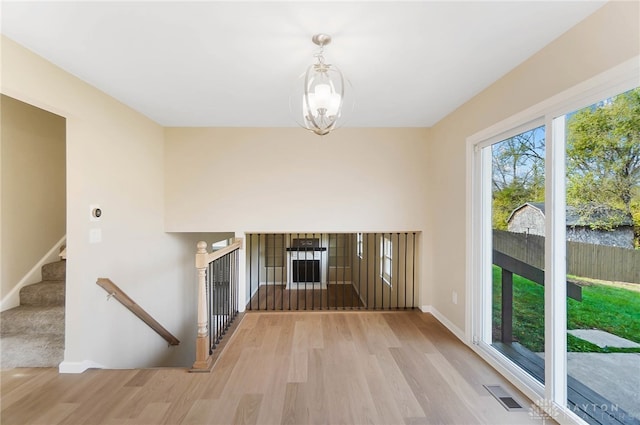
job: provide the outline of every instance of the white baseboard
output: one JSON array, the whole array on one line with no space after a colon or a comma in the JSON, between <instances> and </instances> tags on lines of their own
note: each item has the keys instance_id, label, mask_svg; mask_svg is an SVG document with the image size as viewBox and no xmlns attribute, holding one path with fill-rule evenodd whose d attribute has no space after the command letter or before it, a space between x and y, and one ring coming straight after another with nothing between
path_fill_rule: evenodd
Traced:
<instances>
[{"instance_id":1,"label":"white baseboard","mask_svg":"<svg viewBox=\"0 0 640 425\"><path fill-rule=\"evenodd\" d=\"M65 242L67 236L65 235L39 260L11 290L10 292L3 297L0 303L0 311L4 311L19 306L20 302L19 293L22 288L30 284L36 283L42 280L42 274L41 269L43 265L52 262L58 261L60 252L59 249Z\"/></svg>"},{"instance_id":2,"label":"white baseboard","mask_svg":"<svg viewBox=\"0 0 640 425\"><path fill-rule=\"evenodd\" d=\"M88 369L94 368L97 369L106 369L103 365L87 360L80 362L71 362L63 361L59 366L59 373L64 374L78 374L82 373Z\"/></svg>"},{"instance_id":3,"label":"white baseboard","mask_svg":"<svg viewBox=\"0 0 640 425\"><path fill-rule=\"evenodd\" d=\"M432 314L435 318L449 330L459 339L463 342L467 343L465 332L459 328L443 315L434 307L431 305L424 305L419 308L423 312Z\"/></svg>"}]
</instances>

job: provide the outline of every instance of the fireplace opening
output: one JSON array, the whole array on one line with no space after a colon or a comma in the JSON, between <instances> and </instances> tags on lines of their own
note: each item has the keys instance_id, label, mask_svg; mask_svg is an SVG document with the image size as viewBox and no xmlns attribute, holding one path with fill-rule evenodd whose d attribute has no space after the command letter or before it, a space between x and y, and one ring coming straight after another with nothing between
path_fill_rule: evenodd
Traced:
<instances>
[{"instance_id":1,"label":"fireplace opening","mask_svg":"<svg viewBox=\"0 0 640 425\"><path fill-rule=\"evenodd\" d=\"M292 281L295 283L314 283L321 282L320 267L320 260L307 259L303 260L292 260Z\"/></svg>"}]
</instances>

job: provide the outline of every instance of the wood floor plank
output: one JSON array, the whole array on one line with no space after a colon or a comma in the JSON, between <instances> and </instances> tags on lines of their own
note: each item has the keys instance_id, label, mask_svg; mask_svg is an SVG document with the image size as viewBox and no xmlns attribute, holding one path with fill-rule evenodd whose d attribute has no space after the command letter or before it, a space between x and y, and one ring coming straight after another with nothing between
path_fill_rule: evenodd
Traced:
<instances>
[{"instance_id":1,"label":"wood floor plank","mask_svg":"<svg viewBox=\"0 0 640 425\"><path fill-rule=\"evenodd\" d=\"M267 387L270 389L263 396L263 400L258 413L257 424L280 424L283 412L283 406L285 401L288 378L287 374L281 372L288 367L290 360L290 352L281 354L277 352L273 358L272 368ZM287 333L291 336L293 327L290 326L291 331ZM285 345L291 346L290 342L285 341ZM284 325L282 329L288 329Z\"/></svg>"},{"instance_id":2,"label":"wood floor plank","mask_svg":"<svg viewBox=\"0 0 640 425\"><path fill-rule=\"evenodd\" d=\"M216 418L218 413L217 400L196 400L186 414L182 421L178 422L182 425L198 425L212 422L211 418Z\"/></svg>"},{"instance_id":3,"label":"wood floor plank","mask_svg":"<svg viewBox=\"0 0 640 425\"><path fill-rule=\"evenodd\" d=\"M28 390L28 393L17 400L9 400L6 407L4 395L2 398L2 405L1 422L4 424L21 424L25 422L33 422L42 412L53 408L58 403L68 402L82 404L81 400L68 400L70 394L78 394L77 390L71 383L83 382L78 376L62 376L57 375L52 379L46 379L46 374L41 386L37 386L37 381L20 388L23 390ZM16 397L21 394L15 391L10 396ZM92 376L87 376L87 381L93 381ZM93 386L99 386L98 381L94 381ZM63 391L68 387L70 391ZM52 369L56 375L55 369Z\"/></svg>"},{"instance_id":4,"label":"wood floor plank","mask_svg":"<svg viewBox=\"0 0 640 425\"><path fill-rule=\"evenodd\" d=\"M448 384L438 373L433 366L424 359L422 353L411 347L390 348L394 358L398 363L403 374L421 406L429 418L435 417L437 422L446 424L473 423L478 421L469 409L462 404L451 402L457 399ZM430 391L430 388L438 388L438 391Z\"/></svg>"},{"instance_id":5,"label":"wood floor plank","mask_svg":"<svg viewBox=\"0 0 640 425\"><path fill-rule=\"evenodd\" d=\"M389 350L385 350L376 354L376 358L383 374L387 385L392 393L394 401L404 418L425 416L425 412L420 405L415 395L412 391L399 366L396 362Z\"/></svg>"},{"instance_id":6,"label":"wood floor plank","mask_svg":"<svg viewBox=\"0 0 640 425\"><path fill-rule=\"evenodd\" d=\"M262 392L264 385L262 377L264 369L258 366L255 361L262 361L262 354L260 349L252 347L248 347L242 351L236 362L224 388L223 393L227 393L239 395L248 392L255 392L259 386ZM262 373L258 382L255 379L258 373Z\"/></svg>"},{"instance_id":7,"label":"wood floor plank","mask_svg":"<svg viewBox=\"0 0 640 425\"><path fill-rule=\"evenodd\" d=\"M159 369L140 390L134 398L127 400L119 411L119 415L125 416L129 418L136 417L140 415L147 404L158 402L168 402L173 403L178 400L190 383L195 380L199 380L198 374L189 374L185 369Z\"/></svg>"},{"instance_id":8,"label":"wood floor plank","mask_svg":"<svg viewBox=\"0 0 640 425\"><path fill-rule=\"evenodd\" d=\"M124 421L125 425L156 425L162 423L162 418L165 417L170 408L171 403L165 402L153 402L145 405L139 415L134 418L129 418Z\"/></svg>"},{"instance_id":9,"label":"wood floor plank","mask_svg":"<svg viewBox=\"0 0 640 425\"><path fill-rule=\"evenodd\" d=\"M52 381L56 382L58 375L56 369L39 369L43 372L38 372L38 369L24 369L20 368L3 371L0 389L2 396L1 411L3 412L17 402L21 401L32 394L35 389L48 385Z\"/></svg>"},{"instance_id":10,"label":"wood floor plank","mask_svg":"<svg viewBox=\"0 0 640 425\"><path fill-rule=\"evenodd\" d=\"M309 367L308 380L306 385L309 397L309 415L311 424L329 424L329 418L328 411L331 407L327 400L327 390L324 378L325 362L326 364L324 349L320 348L314 348L310 351L308 361Z\"/></svg>"},{"instance_id":11,"label":"wood floor plank","mask_svg":"<svg viewBox=\"0 0 640 425\"><path fill-rule=\"evenodd\" d=\"M33 424L40 425L56 425L61 423L77 409L81 405L78 403L56 403L52 408L47 410L33 420Z\"/></svg>"},{"instance_id":12,"label":"wood floor plank","mask_svg":"<svg viewBox=\"0 0 640 425\"><path fill-rule=\"evenodd\" d=\"M307 401L303 383L287 383L286 388L284 402L282 408L282 419L281 424L286 425L309 424L309 419L307 410L305 406Z\"/></svg>"},{"instance_id":13,"label":"wood floor plank","mask_svg":"<svg viewBox=\"0 0 640 425\"><path fill-rule=\"evenodd\" d=\"M221 351L211 373L190 373L185 369L116 370L90 370L80 375L61 375L54 369L15 369L2 371L0 421L3 425L62 424L121 425L168 424L392 424L539 424L525 412L507 412L481 385L496 384L514 390L509 383L430 315L415 311L382 312L330 311L304 312L255 312L245 314ZM523 402L530 403L524 396L516 392Z\"/></svg>"},{"instance_id":14,"label":"wood floor plank","mask_svg":"<svg viewBox=\"0 0 640 425\"><path fill-rule=\"evenodd\" d=\"M240 400L233 419L233 424L244 425L255 425L257 422L258 414L263 397L263 394L244 394Z\"/></svg>"},{"instance_id":15,"label":"wood floor plank","mask_svg":"<svg viewBox=\"0 0 640 425\"><path fill-rule=\"evenodd\" d=\"M387 424L398 424L404 422L400 408L397 403L390 403L387 401L395 399L392 390L385 378L384 373L380 367L377 357L372 354L361 359L370 394L374 405L381 422Z\"/></svg>"},{"instance_id":16,"label":"wood floor plank","mask_svg":"<svg viewBox=\"0 0 640 425\"><path fill-rule=\"evenodd\" d=\"M125 387L130 386L144 386L158 371L158 369L142 369L137 372L129 381L124 384Z\"/></svg>"},{"instance_id":17,"label":"wood floor plank","mask_svg":"<svg viewBox=\"0 0 640 425\"><path fill-rule=\"evenodd\" d=\"M172 424L182 422L182 421L195 402L200 399L204 389L207 385L209 380L206 374L197 373L195 377L189 376L192 374L184 374L178 377L187 384L184 390L180 393L179 393L177 398L171 400L170 407L162 418L164 423Z\"/></svg>"},{"instance_id":18,"label":"wood floor plank","mask_svg":"<svg viewBox=\"0 0 640 425\"><path fill-rule=\"evenodd\" d=\"M86 388L86 396L78 399L80 406L76 409L59 424L63 425L74 425L94 421L99 424L109 417L110 412L121 403L125 403L127 400L131 399L132 393L136 393L142 389L139 387L130 387L124 388L123 384L133 377L137 371L131 370L125 371L117 371L118 373L111 374L98 381L101 385L91 388ZM101 394L109 394L109 397L102 397Z\"/></svg>"},{"instance_id":19,"label":"wood floor plank","mask_svg":"<svg viewBox=\"0 0 640 425\"><path fill-rule=\"evenodd\" d=\"M0 389L2 392L4 402L10 394L24 385L26 385L35 380L35 385L42 385L42 380L46 380L48 375L49 379L53 379L57 375L53 369L46 369L46 373L42 373L43 369L37 368L19 368L15 369L6 369L1 371L0 376Z\"/></svg>"},{"instance_id":20,"label":"wood floor plank","mask_svg":"<svg viewBox=\"0 0 640 425\"><path fill-rule=\"evenodd\" d=\"M292 351L290 358L290 363L288 373L288 382L293 383L302 383L307 382L308 362L311 334L311 323L304 321L296 321L294 327Z\"/></svg>"}]
</instances>

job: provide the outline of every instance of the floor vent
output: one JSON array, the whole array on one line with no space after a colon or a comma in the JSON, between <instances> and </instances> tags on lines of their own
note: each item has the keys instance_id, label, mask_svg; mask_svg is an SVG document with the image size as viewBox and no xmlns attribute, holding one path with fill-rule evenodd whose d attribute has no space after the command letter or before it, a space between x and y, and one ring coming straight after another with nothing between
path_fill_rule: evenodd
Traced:
<instances>
[{"instance_id":1,"label":"floor vent","mask_svg":"<svg viewBox=\"0 0 640 425\"><path fill-rule=\"evenodd\" d=\"M497 385L483 385L500 403L507 411L518 411L524 409L520 403L501 386Z\"/></svg>"}]
</instances>

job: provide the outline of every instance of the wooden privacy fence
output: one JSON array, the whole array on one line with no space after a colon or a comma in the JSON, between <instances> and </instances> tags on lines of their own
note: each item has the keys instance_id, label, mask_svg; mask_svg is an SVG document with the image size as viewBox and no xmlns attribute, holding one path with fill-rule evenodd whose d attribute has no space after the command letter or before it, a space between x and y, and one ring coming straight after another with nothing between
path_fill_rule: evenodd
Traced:
<instances>
[{"instance_id":1,"label":"wooden privacy fence","mask_svg":"<svg viewBox=\"0 0 640 425\"><path fill-rule=\"evenodd\" d=\"M575 276L612 281L640 283L640 250L634 250L602 245L588 244L569 241L567 245L567 273ZM535 267L544 269L544 248L545 238L541 236L521 233L516 233L493 229L493 248L508 255Z\"/></svg>"}]
</instances>

